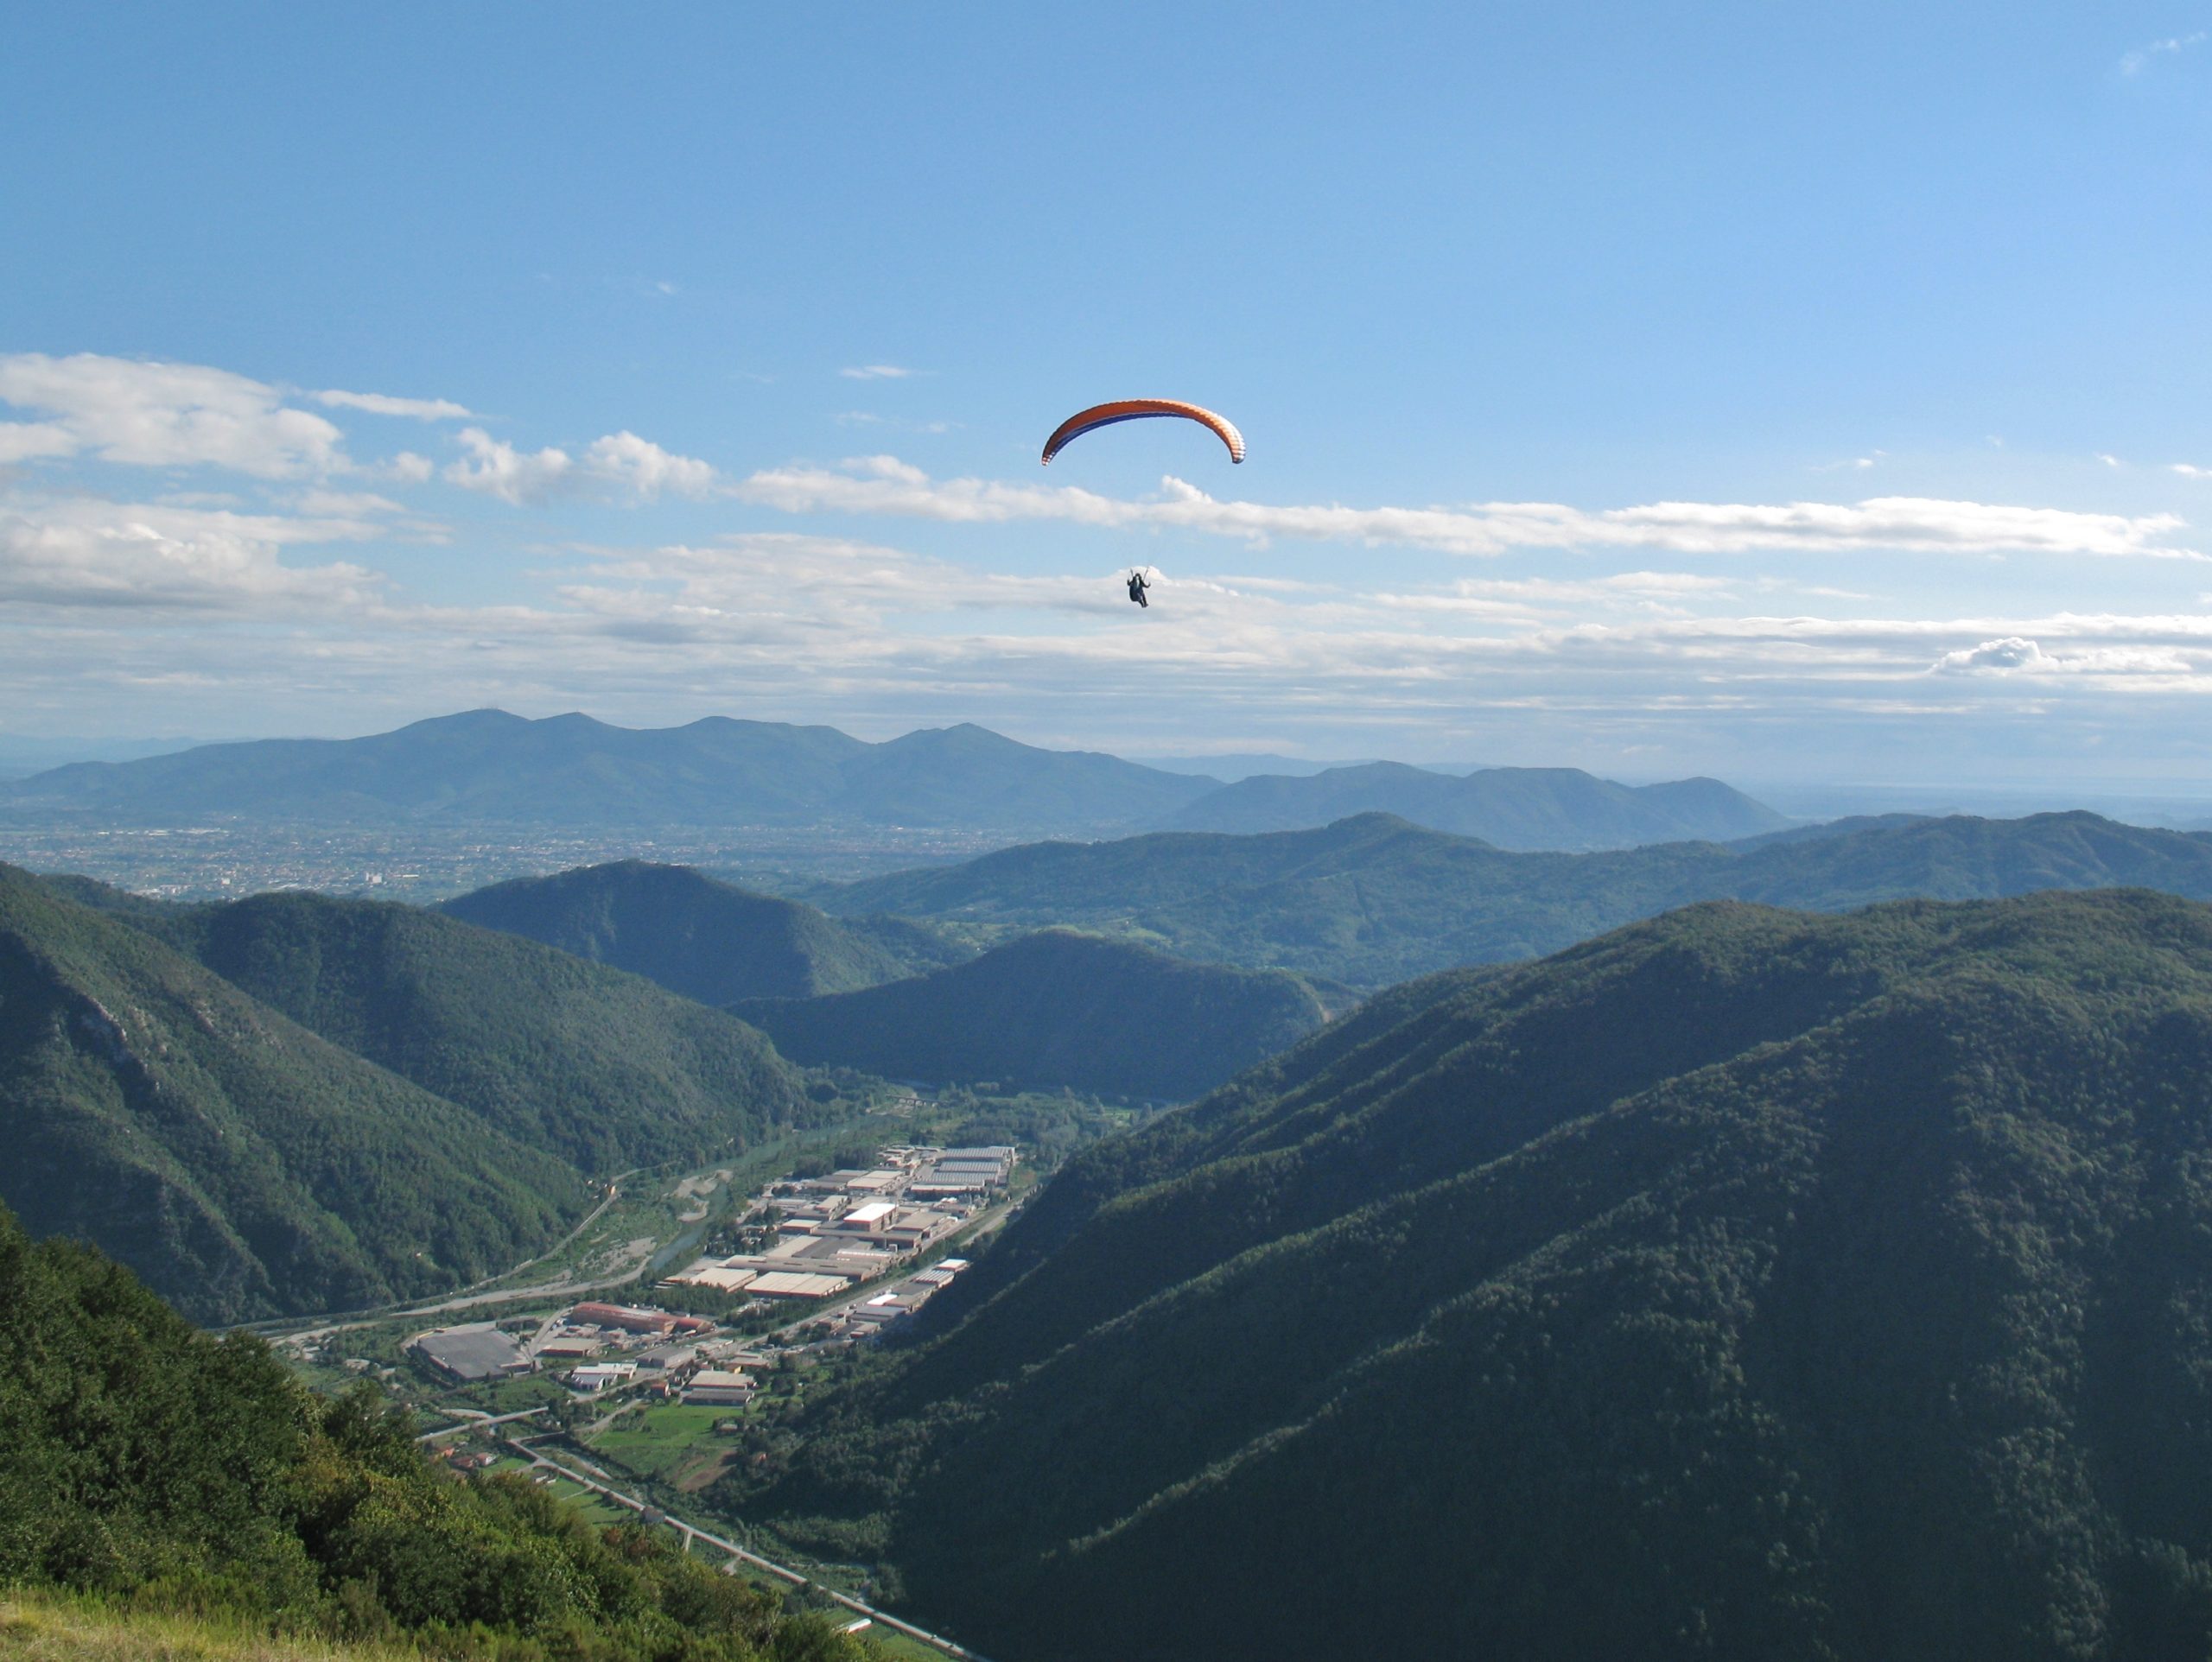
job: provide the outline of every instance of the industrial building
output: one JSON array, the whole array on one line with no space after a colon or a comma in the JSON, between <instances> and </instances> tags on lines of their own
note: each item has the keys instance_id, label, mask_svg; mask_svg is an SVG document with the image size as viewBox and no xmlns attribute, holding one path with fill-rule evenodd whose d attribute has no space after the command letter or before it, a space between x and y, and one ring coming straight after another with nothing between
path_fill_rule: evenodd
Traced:
<instances>
[{"instance_id":1,"label":"industrial building","mask_svg":"<svg viewBox=\"0 0 2212 1662\"><path fill-rule=\"evenodd\" d=\"M750 1401L757 1388L753 1377L744 1373L705 1368L694 1375L683 1387L683 1400L687 1405L742 1405Z\"/></svg>"},{"instance_id":2,"label":"industrial building","mask_svg":"<svg viewBox=\"0 0 2212 1662\"><path fill-rule=\"evenodd\" d=\"M845 1277L828 1274L813 1274L778 1271L760 1275L748 1287L747 1291L764 1297L779 1297L817 1298L844 1291L851 1284Z\"/></svg>"},{"instance_id":3,"label":"industrial building","mask_svg":"<svg viewBox=\"0 0 2212 1662\"><path fill-rule=\"evenodd\" d=\"M596 1394L611 1384L626 1384L634 1378L638 1370L636 1364L629 1362L605 1362L583 1365L571 1370L567 1378L572 1388L587 1394Z\"/></svg>"},{"instance_id":4,"label":"industrial building","mask_svg":"<svg viewBox=\"0 0 2212 1662\"><path fill-rule=\"evenodd\" d=\"M567 1313L566 1321L575 1326L594 1326L632 1334L645 1334L664 1338L678 1334L709 1330L714 1325L702 1318L676 1315L655 1309L619 1306L588 1301L575 1305Z\"/></svg>"},{"instance_id":5,"label":"industrial building","mask_svg":"<svg viewBox=\"0 0 2212 1662\"><path fill-rule=\"evenodd\" d=\"M419 1335L409 1347L447 1376L461 1382L474 1382L534 1372L535 1364L513 1338L499 1331L493 1323L485 1323L455 1327Z\"/></svg>"}]
</instances>

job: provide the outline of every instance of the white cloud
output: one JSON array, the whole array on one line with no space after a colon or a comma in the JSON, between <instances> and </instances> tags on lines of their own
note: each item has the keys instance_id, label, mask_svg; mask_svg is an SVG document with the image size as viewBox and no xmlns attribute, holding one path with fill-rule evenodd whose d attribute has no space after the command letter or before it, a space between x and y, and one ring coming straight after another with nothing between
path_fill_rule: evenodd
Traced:
<instances>
[{"instance_id":1,"label":"white cloud","mask_svg":"<svg viewBox=\"0 0 2212 1662\"><path fill-rule=\"evenodd\" d=\"M430 459L416 453L403 451L379 466L377 471L397 481L407 483L421 483L429 481L435 474L435 466Z\"/></svg>"},{"instance_id":2,"label":"white cloud","mask_svg":"<svg viewBox=\"0 0 2212 1662\"><path fill-rule=\"evenodd\" d=\"M517 505L540 501L557 489L574 470L574 460L561 449L548 447L531 454L495 439L481 428L463 428L457 439L468 455L447 466L442 477L462 488L489 494Z\"/></svg>"},{"instance_id":3,"label":"white cloud","mask_svg":"<svg viewBox=\"0 0 2212 1662\"><path fill-rule=\"evenodd\" d=\"M2096 453L2094 458L2109 468L2117 469L2121 468L2124 465L2120 459L2113 454L2107 453Z\"/></svg>"},{"instance_id":4,"label":"white cloud","mask_svg":"<svg viewBox=\"0 0 2212 1662\"><path fill-rule=\"evenodd\" d=\"M384 496L365 492L343 492L316 489L302 492L296 504L302 512L311 515L358 517L375 514L404 513L403 505Z\"/></svg>"},{"instance_id":5,"label":"white cloud","mask_svg":"<svg viewBox=\"0 0 2212 1662\"><path fill-rule=\"evenodd\" d=\"M595 440L585 453L584 467L594 475L623 485L645 499L657 498L664 491L690 497L703 497L715 484L715 470L702 460L671 453L626 430Z\"/></svg>"},{"instance_id":6,"label":"white cloud","mask_svg":"<svg viewBox=\"0 0 2212 1662\"><path fill-rule=\"evenodd\" d=\"M73 454L82 446L78 436L64 425L50 422L0 423L0 465L41 458Z\"/></svg>"},{"instance_id":7,"label":"white cloud","mask_svg":"<svg viewBox=\"0 0 2212 1662\"><path fill-rule=\"evenodd\" d=\"M2128 52L2120 60L2120 71L2124 75L2133 76L2140 73L2157 56L2177 54L2203 43L2212 36L2212 32L2199 30L2185 35L2173 36L2153 41L2144 48Z\"/></svg>"},{"instance_id":8,"label":"white cloud","mask_svg":"<svg viewBox=\"0 0 2212 1662\"><path fill-rule=\"evenodd\" d=\"M970 478L939 481L893 456L849 460L838 471L798 466L758 472L729 488L741 499L786 511L866 513L960 523L1054 520L1104 527L1157 526L1264 542L1272 537L1401 544L1485 556L1519 548L1638 547L1693 554L1871 550L1980 553L2014 551L2195 559L2203 557L2170 541L2185 523L2172 514L2132 517L1918 498L1878 498L1847 504L1803 502L1770 505L1664 502L1593 512L1552 503L1491 503L1458 507L1347 507L1338 504L1277 505L1217 499L1173 476L1162 480L1162 495L1145 501L1109 498L1077 487L1008 484Z\"/></svg>"},{"instance_id":9,"label":"white cloud","mask_svg":"<svg viewBox=\"0 0 2212 1662\"><path fill-rule=\"evenodd\" d=\"M911 377L916 372L910 369L896 365L878 364L842 368L838 372L842 377L858 380L888 379L900 379Z\"/></svg>"},{"instance_id":10,"label":"white cloud","mask_svg":"<svg viewBox=\"0 0 2212 1662\"><path fill-rule=\"evenodd\" d=\"M2212 468L2183 462L2177 462L2171 465L2172 472L2187 478L2200 479L2212 479Z\"/></svg>"},{"instance_id":11,"label":"white cloud","mask_svg":"<svg viewBox=\"0 0 2212 1662\"><path fill-rule=\"evenodd\" d=\"M579 459L556 447L527 453L493 437L480 428L463 428L457 440L469 454L445 467L442 476L451 483L518 504L533 504L594 480L614 485L648 502L667 493L698 498L707 495L717 483L715 468L701 460L677 454L626 430L593 441Z\"/></svg>"},{"instance_id":12,"label":"white cloud","mask_svg":"<svg viewBox=\"0 0 2212 1662\"><path fill-rule=\"evenodd\" d=\"M326 406L354 409L378 415L431 422L471 418L472 411L459 403L442 399L418 399L331 390L311 394L315 401Z\"/></svg>"},{"instance_id":13,"label":"white cloud","mask_svg":"<svg viewBox=\"0 0 2212 1662\"><path fill-rule=\"evenodd\" d=\"M1931 667L1935 672L2065 676L2187 677L2196 671L2190 654L2171 645L2133 644L2093 646L2063 654L2047 652L2037 640L2015 636L1986 641L1976 646L1945 653ZM2195 656L2205 657L2200 645Z\"/></svg>"},{"instance_id":14,"label":"white cloud","mask_svg":"<svg viewBox=\"0 0 2212 1662\"><path fill-rule=\"evenodd\" d=\"M0 357L0 401L54 417L13 443L36 445L34 454L50 456L89 453L110 462L159 466L213 465L267 479L331 472L345 466L340 429L313 413L285 407L275 388L228 371L198 365L142 362L84 352L63 358L24 352Z\"/></svg>"},{"instance_id":15,"label":"white cloud","mask_svg":"<svg viewBox=\"0 0 2212 1662\"><path fill-rule=\"evenodd\" d=\"M2009 637L1983 642L1978 645L1946 653L1937 659L1933 668L1944 672L2037 670L2050 662L2036 641L2018 637Z\"/></svg>"},{"instance_id":16,"label":"white cloud","mask_svg":"<svg viewBox=\"0 0 2212 1662\"><path fill-rule=\"evenodd\" d=\"M380 580L350 562L295 568L278 557L285 545L360 540L379 535L378 526L346 517L288 517L147 504L115 504L87 497L0 502L0 600L18 606L235 610L355 601L371 593Z\"/></svg>"}]
</instances>

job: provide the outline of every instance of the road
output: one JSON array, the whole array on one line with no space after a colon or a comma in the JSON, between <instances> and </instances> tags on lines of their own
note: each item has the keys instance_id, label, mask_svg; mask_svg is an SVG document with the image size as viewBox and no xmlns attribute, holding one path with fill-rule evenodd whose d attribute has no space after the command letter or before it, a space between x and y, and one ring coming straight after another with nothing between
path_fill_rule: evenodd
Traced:
<instances>
[{"instance_id":1,"label":"road","mask_svg":"<svg viewBox=\"0 0 2212 1662\"><path fill-rule=\"evenodd\" d=\"M692 1541L702 1541L728 1554L732 1570L739 1562L799 1587L810 1587L820 1595L874 1622L937 1649L957 1662L989 1662L980 1653L816 1582L804 1573L757 1555L724 1537L676 1518L594 1476L588 1475L544 1456L518 1438L506 1438L505 1446L536 1467L544 1468L642 1516L651 1511L685 1538L687 1552Z\"/></svg>"},{"instance_id":2,"label":"road","mask_svg":"<svg viewBox=\"0 0 2212 1662\"><path fill-rule=\"evenodd\" d=\"M457 1418L461 1423L417 1435L416 1441L427 1443L493 1426L534 1418L548 1411L542 1405L497 1416L467 1409L442 1408L431 1411Z\"/></svg>"},{"instance_id":3,"label":"road","mask_svg":"<svg viewBox=\"0 0 2212 1662\"><path fill-rule=\"evenodd\" d=\"M482 1278L454 1294L439 1296L439 1302L406 1302L384 1306L303 1316L289 1316L239 1324L219 1331L245 1331L310 1339L384 1320L444 1312L480 1304L540 1297L550 1292L586 1291L620 1284L634 1278L634 1269L611 1278L587 1283L553 1282L533 1287L468 1297L523 1272L569 1247L621 1196L620 1183L645 1169L627 1170L611 1181L607 1196L557 1244L499 1274Z\"/></svg>"}]
</instances>

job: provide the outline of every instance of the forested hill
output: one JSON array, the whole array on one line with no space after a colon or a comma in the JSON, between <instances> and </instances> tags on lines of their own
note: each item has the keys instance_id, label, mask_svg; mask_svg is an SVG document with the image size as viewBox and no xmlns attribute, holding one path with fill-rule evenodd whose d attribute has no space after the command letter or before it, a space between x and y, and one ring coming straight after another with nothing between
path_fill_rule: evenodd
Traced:
<instances>
[{"instance_id":1,"label":"forested hill","mask_svg":"<svg viewBox=\"0 0 2212 1662\"><path fill-rule=\"evenodd\" d=\"M546 943L567 953L633 972L691 999L717 1005L747 998L804 997L872 986L940 965L958 955L911 927L899 929L876 919L842 923L804 904L753 893L683 867L630 860L501 883L443 903L439 909L454 917Z\"/></svg>"},{"instance_id":2,"label":"forested hill","mask_svg":"<svg viewBox=\"0 0 2212 1662\"><path fill-rule=\"evenodd\" d=\"M1196 961L1288 968L1373 988L1450 966L1530 958L1673 907L1725 897L1825 911L1912 897L1954 899L2005 897L2044 889L2139 885L2212 899L2212 835L2147 829L2072 812L2007 821L1968 817L1885 821L1733 847L1686 842L1590 854L1516 853L1381 815L1358 815L1318 830L1244 836L1167 833L1095 844L1041 843L1000 851L954 866L894 874L817 893L817 903L837 914L887 912L972 925L1032 929L1056 923L1129 936Z\"/></svg>"},{"instance_id":3,"label":"forested hill","mask_svg":"<svg viewBox=\"0 0 2212 1662\"><path fill-rule=\"evenodd\" d=\"M552 1152L524 1145L476 1114L319 1037L138 927L62 898L15 867L0 866L0 1105L8 1152L0 1162L0 1196L36 1234L73 1234L99 1242L197 1319L213 1322L362 1305L448 1287L505 1267L547 1245L588 1202L580 1175Z\"/></svg>"},{"instance_id":4,"label":"forested hill","mask_svg":"<svg viewBox=\"0 0 2212 1662\"><path fill-rule=\"evenodd\" d=\"M754 1028L639 979L537 943L411 906L296 894L273 894L181 911L161 928L202 962L245 991L336 1044L473 1111L495 1129L601 1177L677 1158L698 1161L810 1114L804 1082Z\"/></svg>"},{"instance_id":5,"label":"forested hill","mask_svg":"<svg viewBox=\"0 0 2212 1662\"><path fill-rule=\"evenodd\" d=\"M1327 1018L1315 989L1294 975L1188 963L1146 948L1065 930L1048 930L1017 940L959 967L874 988L804 1000L757 1000L735 1006L735 1012L765 1030L785 1055L804 1063L843 1065L896 1078L1001 1083L1179 1100L1198 1094L1307 1036Z\"/></svg>"},{"instance_id":6,"label":"forested hill","mask_svg":"<svg viewBox=\"0 0 2212 1662\"><path fill-rule=\"evenodd\" d=\"M788 1463L723 1481L751 1516L848 1557L858 1544L898 1564L917 1606L995 1654L1061 1659L1377 1656L1977 1658L2202 1657L2212 1633L2212 909L2140 891L1814 916L1718 904L1668 915L1528 967L1459 972L1397 989L1201 1103L1078 1155L975 1270L931 1307L937 1335L814 1413Z\"/></svg>"},{"instance_id":7,"label":"forested hill","mask_svg":"<svg viewBox=\"0 0 2212 1662\"><path fill-rule=\"evenodd\" d=\"M671 1537L633 1527L601 1531L518 1474L460 1481L431 1466L409 1419L389 1411L372 1384L335 1400L315 1397L255 1338L199 1334L113 1262L71 1241L35 1243L0 1211L0 1588L105 1595L111 1610L186 1611L207 1627L194 1633L180 1617L149 1633L117 1614L102 1639L79 1644L29 1615L0 1624L0 1653L30 1659L226 1657L338 1659L355 1652L329 1644L332 1634L369 1640L362 1655L498 1659L505 1662L860 1662L875 1649L676 1548Z\"/></svg>"},{"instance_id":8,"label":"forested hill","mask_svg":"<svg viewBox=\"0 0 2212 1662\"><path fill-rule=\"evenodd\" d=\"M1382 761L1332 769L1306 777L1265 775L1239 780L1191 804L1174 817L1172 828L1249 834L1316 827L1360 813L1388 812L1424 827L1483 839L1498 847L1522 850L1589 850L1692 840L1729 841L1778 830L1789 824L1784 816L1717 780L1700 777L1635 788L1566 768L1489 768L1459 777Z\"/></svg>"}]
</instances>

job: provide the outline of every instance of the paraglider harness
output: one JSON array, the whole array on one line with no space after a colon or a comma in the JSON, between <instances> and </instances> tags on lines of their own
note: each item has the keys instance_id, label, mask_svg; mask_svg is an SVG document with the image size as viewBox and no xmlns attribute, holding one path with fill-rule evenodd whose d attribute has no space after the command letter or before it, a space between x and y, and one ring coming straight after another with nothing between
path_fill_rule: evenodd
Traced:
<instances>
[{"instance_id":1,"label":"paraglider harness","mask_svg":"<svg viewBox=\"0 0 2212 1662\"><path fill-rule=\"evenodd\" d=\"M1133 570L1128 580L1128 595L1131 601L1143 607L1149 607L1147 594L1148 587L1141 569Z\"/></svg>"}]
</instances>

